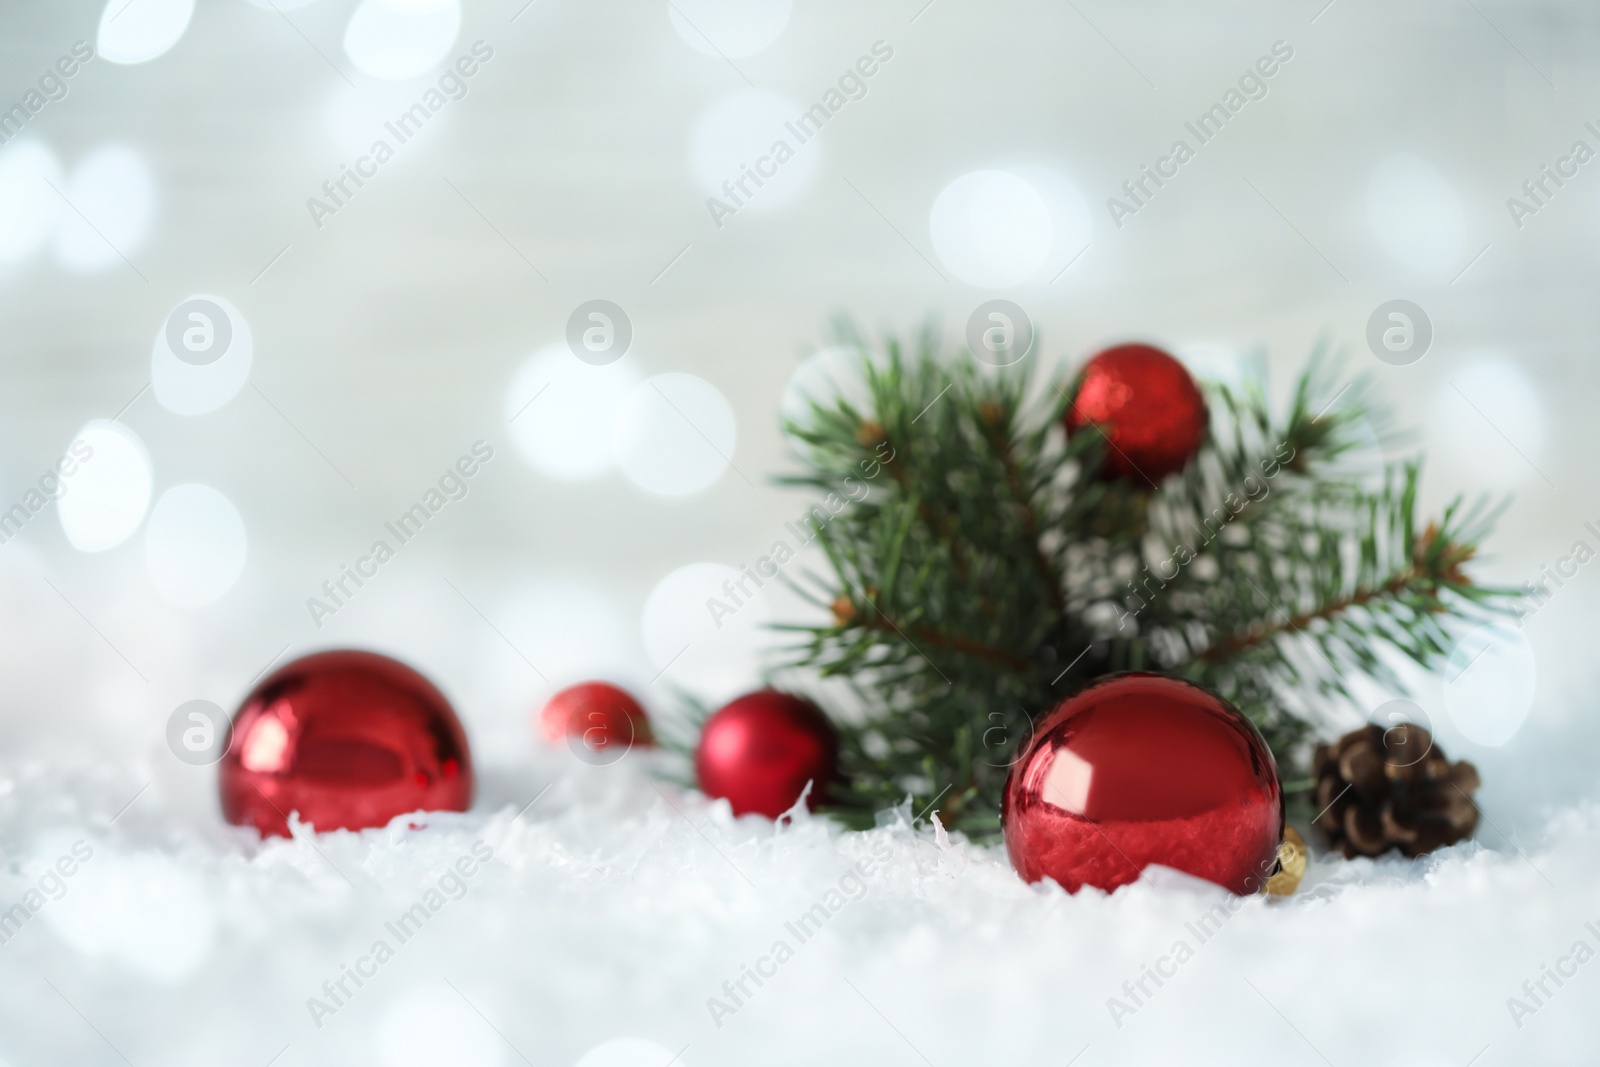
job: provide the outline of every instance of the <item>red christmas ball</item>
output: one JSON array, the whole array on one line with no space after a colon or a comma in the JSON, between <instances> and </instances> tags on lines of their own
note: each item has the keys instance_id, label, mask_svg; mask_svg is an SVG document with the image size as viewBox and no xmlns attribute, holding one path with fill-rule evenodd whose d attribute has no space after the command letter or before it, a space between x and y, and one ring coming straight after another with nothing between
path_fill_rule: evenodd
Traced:
<instances>
[{"instance_id":1,"label":"red christmas ball","mask_svg":"<svg viewBox=\"0 0 1600 1067\"><path fill-rule=\"evenodd\" d=\"M1256 727L1222 698L1188 682L1152 674L1124 674L1101 680L1069 698L1043 719L1010 771L1003 796L1002 825L1008 853L1019 875L1030 883L1049 877L1073 893L1085 884L1109 891L1137 879L1146 864L1161 864L1216 883L1240 895L1259 890L1271 874L1284 824L1284 802L1274 758Z\"/></svg>"},{"instance_id":2,"label":"red christmas ball","mask_svg":"<svg viewBox=\"0 0 1600 1067\"><path fill-rule=\"evenodd\" d=\"M807 804L813 806L836 772L838 743L835 730L824 714L807 700L774 690L764 690L741 696L711 715L705 722L696 753L696 767L700 788L709 796L729 799L734 814L758 813L774 819L793 806L809 780L814 785Z\"/></svg>"},{"instance_id":3,"label":"red christmas ball","mask_svg":"<svg viewBox=\"0 0 1600 1067\"><path fill-rule=\"evenodd\" d=\"M566 743L586 761L608 763L620 758L633 745L653 745L653 734L645 712L637 700L625 690L606 682L586 682L565 688L550 698L539 714L539 727L545 738L553 744Z\"/></svg>"},{"instance_id":4,"label":"red christmas ball","mask_svg":"<svg viewBox=\"0 0 1600 1067\"><path fill-rule=\"evenodd\" d=\"M1167 475L1182 470L1199 450L1210 420L1203 396L1187 369L1176 359L1160 349L1146 344L1127 344L1106 349L1090 359L1081 372L1064 422L1070 436L1081 432L1104 433L1108 443L1100 476L1133 480L1154 487Z\"/></svg>"},{"instance_id":5,"label":"red christmas ball","mask_svg":"<svg viewBox=\"0 0 1600 1067\"><path fill-rule=\"evenodd\" d=\"M234 718L231 744L222 761L219 781L223 815L230 823L253 826L264 834L289 835L287 817L292 811L318 831L385 826L394 816L418 810L466 810L472 797L474 779L466 737L446 698L419 673L388 657L361 651L328 651L292 661L265 679L248 695Z\"/></svg>"}]
</instances>

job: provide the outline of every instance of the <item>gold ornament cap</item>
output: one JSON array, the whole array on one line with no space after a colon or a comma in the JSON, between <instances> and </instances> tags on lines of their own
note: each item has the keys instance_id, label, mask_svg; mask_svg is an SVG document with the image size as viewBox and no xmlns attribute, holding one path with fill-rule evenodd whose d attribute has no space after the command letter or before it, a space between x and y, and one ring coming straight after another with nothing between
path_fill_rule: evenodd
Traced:
<instances>
[{"instance_id":1,"label":"gold ornament cap","mask_svg":"<svg viewBox=\"0 0 1600 1067\"><path fill-rule=\"evenodd\" d=\"M1294 827L1286 825L1283 838L1279 846L1277 868L1266 882L1265 893L1274 896L1288 896L1295 893L1307 870L1309 859L1309 853L1304 839Z\"/></svg>"}]
</instances>

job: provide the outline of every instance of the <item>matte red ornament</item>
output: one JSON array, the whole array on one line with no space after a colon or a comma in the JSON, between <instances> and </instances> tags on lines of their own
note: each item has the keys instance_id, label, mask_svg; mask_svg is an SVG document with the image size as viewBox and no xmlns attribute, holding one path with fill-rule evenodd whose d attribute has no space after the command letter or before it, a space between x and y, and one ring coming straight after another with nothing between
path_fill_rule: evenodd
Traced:
<instances>
[{"instance_id":1,"label":"matte red ornament","mask_svg":"<svg viewBox=\"0 0 1600 1067\"><path fill-rule=\"evenodd\" d=\"M544 737L553 744L581 744L587 753L612 759L633 745L649 746L653 744L653 734L644 709L630 693L610 683L595 681L569 686L552 696L539 714L539 727Z\"/></svg>"},{"instance_id":2,"label":"matte red ornament","mask_svg":"<svg viewBox=\"0 0 1600 1067\"><path fill-rule=\"evenodd\" d=\"M246 698L234 718L231 744L221 763L219 782L223 816L231 823L252 826L264 834L289 836L287 817L292 811L318 831L384 826L395 816L418 810L466 811L473 793L474 779L465 733L445 697L422 675L393 659L373 653L347 650L317 653L289 663L260 683Z\"/></svg>"},{"instance_id":3,"label":"matte red ornament","mask_svg":"<svg viewBox=\"0 0 1600 1067\"><path fill-rule=\"evenodd\" d=\"M1029 883L1050 877L1072 893L1085 884L1109 891L1137 879L1146 865L1161 864L1216 883L1238 894L1257 892L1271 874L1284 826L1284 801L1275 761L1263 738L1250 721L1219 696L1184 681L1153 674L1123 674L1099 681L1063 702L1043 720L1010 770L1003 799L1002 825L1008 853L1019 875Z\"/></svg>"},{"instance_id":4,"label":"matte red ornament","mask_svg":"<svg viewBox=\"0 0 1600 1067\"><path fill-rule=\"evenodd\" d=\"M696 753L696 767L700 788L709 796L729 799L735 816L754 812L774 819L794 805L809 780L814 783L807 805L813 806L836 773L838 741L834 727L820 710L804 699L774 690L763 690L741 696L711 715L704 725Z\"/></svg>"},{"instance_id":5,"label":"matte red ornament","mask_svg":"<svg viewBox=\"0 0 1600 1067\"><path fill-rule=\"evenodd\" d=\"M1108 443L1104 463L1099 472L1102 477L1129 479L1154 488L1166 475L1182 470L1198 452L1208 427L1209 416L1202 394L1185 366L1165 351L1147 344L1125 344L1104 350L1089 360L1079 375L1076 392L1064 418L1069 436L1082 432L1104 433Z\"/></svg>"}]
</instances>

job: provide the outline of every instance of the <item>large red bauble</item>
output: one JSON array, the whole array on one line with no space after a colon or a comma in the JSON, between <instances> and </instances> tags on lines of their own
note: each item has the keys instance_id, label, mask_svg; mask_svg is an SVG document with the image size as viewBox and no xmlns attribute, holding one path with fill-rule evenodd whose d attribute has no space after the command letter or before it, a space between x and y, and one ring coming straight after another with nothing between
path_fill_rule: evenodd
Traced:
<instances>
[{"instance_id":1,"label":"large red bauble","mask_svg":"<svg viewBox=\"0 0 1600 1067\"><path fill-rule=\"evenodd\" d=\"M813 806L836 773L838 743L835 730L824 714L805 699L773 690L764 690L741 696L711 715L705 722L696 752L696 768L700 787L708 796L728 799L735 815L757 813L774 819L794 805L809 780L814 785L807 804Z\"/></svg>"},{"instance_id":2,"label":"large red bauble","mask_svg":"<svg viewBox=\"0 0 1600 1067\"><path fill-rule=\"evenodd\" d=\"M1100 476L1136 480L1153 488L1164 476L1182 470L1199 450L1210 421L1204 399L1188 370L1176 359L1159 348L1143 344L1126 344L1104 350L1089 360L1080 374L1075 395L1064 419L1068 434L1104 432L1108 443Z\"/></svg>"},{"instance_id":3,"label":"large red bauble","mask_svg":"<svg viewBox=\"0 0 1600 1067\"><path fill-rule=\"evenodd\" d=\"M234 718L231 744L221 763L220 790L223 815L231 823L253 826L264 834L289 835L287 817L292 811L318 831L382 826L398 815L419 810L466 810L473 794L473 773L465 733L445 697L419 673L390 658L364 651L332 651L314 654L289 663L261 682L247 697Z\"/></svg>"},{"instance_id":4,"label":"large red bauble","mask_svg":"<svg viewBox=\"0 0 1600 1067\"><path fill-rule=\"evenodd\" d=\"M607 682L587 682L567 687L551 697L540 712L539 725L543 736L552 743L582 744L590 754L609 758L634 745L653 745L653 734L644 709L630 693Z\"/></svg>"},{"instance_id":5,"label":"large red bauble","mask_svg":"<svg viewBox=\"0 0 1600 1067\"><path fill-rule=\"evenodd\" d=\"M1216 883L1240 895L1259 890L1271 874L1284 824L1283 797L1274 758L1255 726L1222 698L1187 682L1152 674L1124 674L1101 680L1063 702L1041 722L1008 775L1002 806L1003 837L1015 869L1029 883L1049 877L1073 893L1085 884L1109 891L1137 879L1146 864L1161 864Z\"/></svg>"}]
</instances>

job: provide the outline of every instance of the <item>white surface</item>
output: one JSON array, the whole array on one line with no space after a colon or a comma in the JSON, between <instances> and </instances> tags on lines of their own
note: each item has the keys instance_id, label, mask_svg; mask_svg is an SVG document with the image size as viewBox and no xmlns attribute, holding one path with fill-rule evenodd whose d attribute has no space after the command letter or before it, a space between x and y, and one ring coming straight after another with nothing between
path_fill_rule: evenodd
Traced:
<instances>
[{"instance_id":1,"label":"white surface","mask_svg":"<svg viewBox=\"0 0 1600 1067\"><path fill-rule=\"evenodd\" d=\"M941 1064L1115 1064L1465 1064L1488 1047L1477 1063L1587 1064L1596 964L1590 961L1517 1029L1505 1002L1592 934L1600 813L1592 805L1551 820L1513 846L1494 834L1418 862L1320 860L1295 899L1229 901L1219 889L1161 870L1111 896L1021 885L1000 851L945 842L926 826L848 833L804 816L782 829L763 819L731 820L725 808L652 783L639 756L602 769L545 748L487 776L474 814L400 818L389 829L262 844L215 821L205 769L132 763L129 774L17 768L1 778L0 837L23 866L0 875L0 900L16 900L74 840L94 853L0 954L0 1055L14 1063L112 1063L108 1040L134 1063L263 1062L340 1065L535 1063L662 1067L674 1052L693 1067L755 1063ZM478 841L493 855L469 876L450 880L422 930L401 944L384 925L421 900ZM394 952L331 1013L311 1011L323 982L357 966L381 940ZM748 966L770 974L730 1016L707 1005ZM1107 1002L1157 964L1170 976L1130 1013L1113 1013ZM804 942L788 926L820 902L830 917ZM109 830L105 822L153 777L154 783ZM762 962L784 940L793 958ZM1177 941L1193 956L1173 966ZM845 873L867 858L865 877Z\"/></svg>"}]
</instances>

